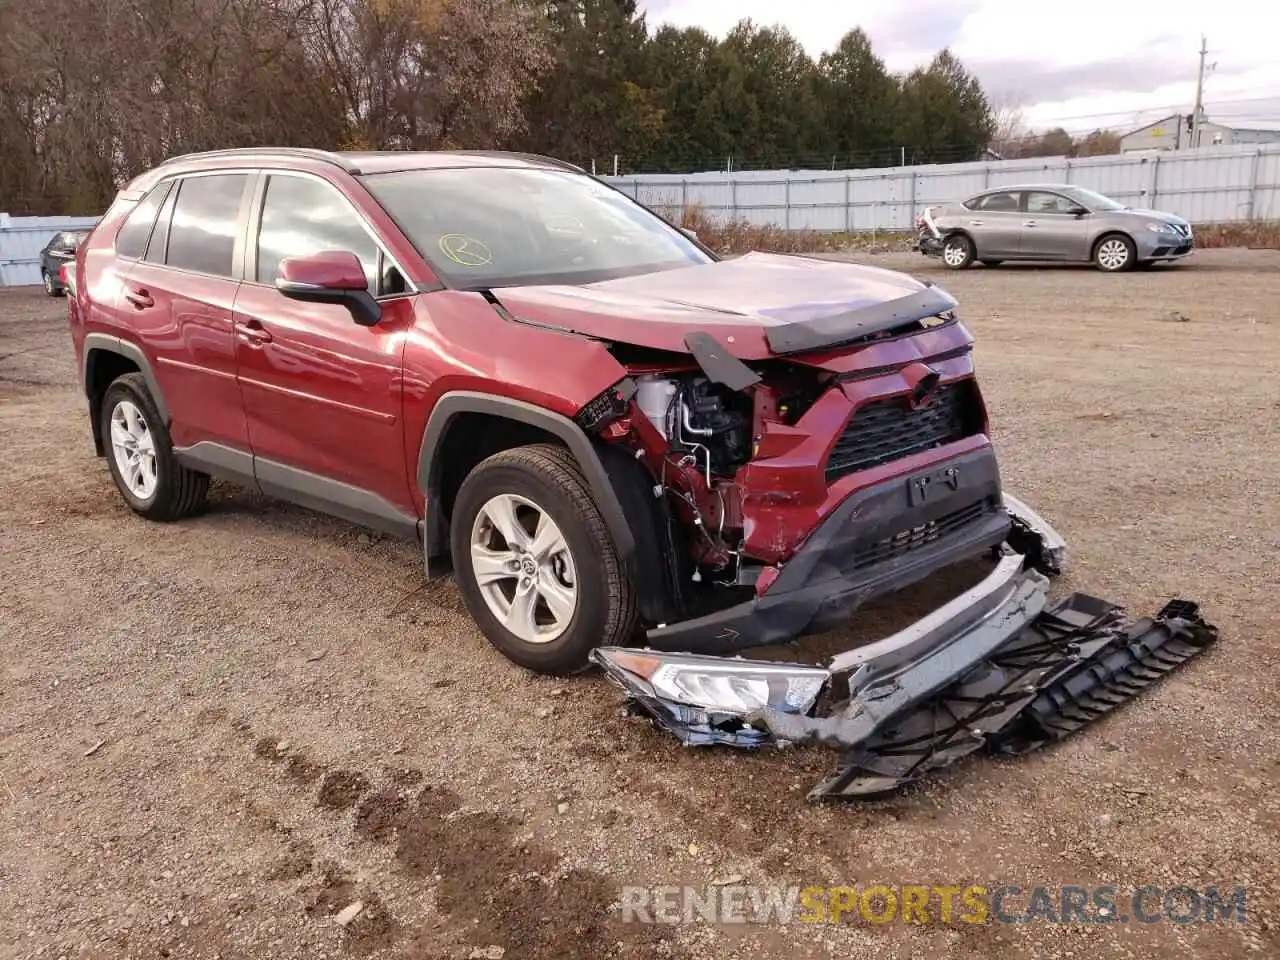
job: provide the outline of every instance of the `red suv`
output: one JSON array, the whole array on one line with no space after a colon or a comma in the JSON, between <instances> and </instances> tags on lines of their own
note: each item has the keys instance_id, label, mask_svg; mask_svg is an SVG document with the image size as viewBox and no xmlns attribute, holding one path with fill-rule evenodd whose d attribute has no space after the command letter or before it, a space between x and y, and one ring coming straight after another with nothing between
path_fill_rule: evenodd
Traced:
<instances>
[{"instance_id":1,"label":"red suv","mask_svg":"<svg viewBox=\"0 0 1280 960\"><path fill-rule=\"evenodd\" d=\"M244 149L190 155L166 162L126 186L77 254L70 318L96 445L129 507L144 517L171 522L199 511L213 476L421 542L429 576L452 569L467 606L487 638L513 661L546 673L577 671L596 646L639 644L665 650L723 654L828 628L866 600L1001 544L1011 532L966 329L954 316L955 300L933 286L887 270L803 257L757 254L727 260L612 187L567 164L528 155L488 153L334 153L296 149Z\"/></svg>"}]
</instances>

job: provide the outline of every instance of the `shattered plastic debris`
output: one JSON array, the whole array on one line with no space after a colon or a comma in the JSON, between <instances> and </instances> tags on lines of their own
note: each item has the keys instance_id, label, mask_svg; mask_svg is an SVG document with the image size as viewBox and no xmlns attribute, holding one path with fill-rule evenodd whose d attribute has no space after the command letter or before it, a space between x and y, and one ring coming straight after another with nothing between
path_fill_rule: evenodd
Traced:
<instances>
[{"instance_id":1,"label":"shattered plastic debris","mask_svg":"<svg viewBox=\"0 0 1280 960\"><path fill-rule=\"evenodd\" d=\"M1155 617L1128 623L1115 605L1077 593L1034 620L1013 639L950 686L891 719L892 726L862 743L851 744L837 771L812 790L809 797L873 798L896 790L983 748L989 753L1021 755L1068 736L1128 700L1214 642L1218 631L1201 619L1196 603L1173 600ZM1093 616L1088 626L1074 626L1081 614Z\"/></svg>"},{"instance_id":2,"label":"shattered plastic debris","mask_svg":"<svg viewBox=\"0 0 1280 960\"><path fill-rule=\"evenodd\" d=\"M894 635L834 657L826 669L824 709L814 711L817 694L796 699L791 684L799 677L806 692L815 687L798 665L615 648L598 648L592 656L626 692L629 704L688 745L727 745L746 748L809 742L826 743L846 751L836 772L811 790L810 798L870 799L898 789L977 751L1019 755L1069 735L1128 699L1217 640L1218 631L1202 619L1197 604L1174 599L1156 617L1129 621L1113 603L1079 593L1049 607L1047 579L1038 569L1060 568L1064 542L1037 516L1017 501L1010 514L1024 512L1026 557L1006 547L997 567L981 584ZM700 682L674 685L660 681L683 670Z\"/></svg>"}]
</instances>

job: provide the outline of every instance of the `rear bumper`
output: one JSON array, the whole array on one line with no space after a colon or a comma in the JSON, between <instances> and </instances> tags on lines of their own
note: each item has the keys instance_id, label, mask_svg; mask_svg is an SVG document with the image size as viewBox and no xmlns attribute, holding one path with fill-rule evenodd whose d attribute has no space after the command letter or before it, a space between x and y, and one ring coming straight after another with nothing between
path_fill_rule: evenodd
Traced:
<instances>
[{"instance_id":1,"label":"rear bumper","mask_svg":"<svg viewBox=\"0 0 1280 960\"><path fill-rule=\"evenodd\" d=\"M941 236L936 237L923 233L917 236L916 241L912 244L914 249L925 255L934 257L941 256L943 245L943 240Z\"/></svg>"},{"instance_id":2,"label":"rear bumper","mask_svg":"<svg viewBox=\"0 0 1280 960\"><path fill-rule=\"evenodd\" d=\"M996 458L990 446L937 463L925 471L887 481L850 495L818 526L761 596L714 613L648 631L647 642L653 649L715 654L731 653L827 629L843 621L868 600L915 583L942 568L980 554L1005 541L1011 531L1011 520L1003 505Z\"/></svg>"}]
</instances>

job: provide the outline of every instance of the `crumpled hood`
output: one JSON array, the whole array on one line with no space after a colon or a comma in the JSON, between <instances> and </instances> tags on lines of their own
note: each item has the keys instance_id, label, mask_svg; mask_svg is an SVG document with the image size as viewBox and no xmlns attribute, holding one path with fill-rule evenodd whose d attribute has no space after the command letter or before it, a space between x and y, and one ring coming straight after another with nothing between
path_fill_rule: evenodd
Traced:
<instances>
[{"instance_id":1,"label":"crumpled hood","mask_svg":"<svg viewBox=\"0 0 1280 960\"><path fill-rule=\"evenodd\" d=\"M594 337L684 353L684 337L695 330L710 333L739 359L757 359L824 345L853 340L879 330L937 314L955 304L945 293L904 274L870 266L796 256L754 253L737 258L579 286L559 285L500 288L494 292L504 307L519 320L569 330Z\"/></svg>"}]
</instances>

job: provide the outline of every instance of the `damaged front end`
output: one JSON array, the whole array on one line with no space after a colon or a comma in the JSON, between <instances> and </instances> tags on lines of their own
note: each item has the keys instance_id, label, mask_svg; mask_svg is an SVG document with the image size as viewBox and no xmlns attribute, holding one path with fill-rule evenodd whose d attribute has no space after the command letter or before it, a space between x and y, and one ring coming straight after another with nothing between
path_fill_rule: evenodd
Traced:
<instances>
[{"instance_id":1,"label":"damaged front end","mask_svg":"<svg viewBox=\"0 0 1280 960\"><path fill-rule=\"evenodd\" d=\"M1201 618L1196 603L1174 600L1152 618L1128 621L1116 605L1081 593L1050 604L1048 573L1060 570L1064 548L1060 536L1019 501L1006 497L1014 532L1002 549L996 566L981 583L897 633L838 655L822 666L613 647L596 649L592 658L623 688L632 704L686 744L751 747L822 742L845 751L836 772L814 787L809 798L869 799L892 792L981 749L993 753L1020 754L1062 738L1114 708L1215 641L1218 632Z\"/></svg>"}]
</instances>

